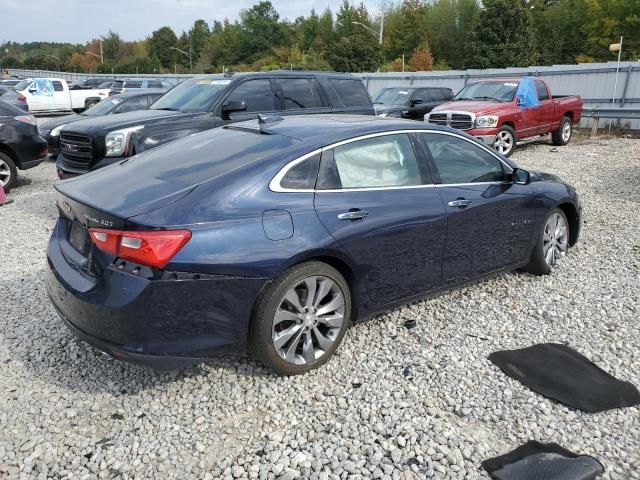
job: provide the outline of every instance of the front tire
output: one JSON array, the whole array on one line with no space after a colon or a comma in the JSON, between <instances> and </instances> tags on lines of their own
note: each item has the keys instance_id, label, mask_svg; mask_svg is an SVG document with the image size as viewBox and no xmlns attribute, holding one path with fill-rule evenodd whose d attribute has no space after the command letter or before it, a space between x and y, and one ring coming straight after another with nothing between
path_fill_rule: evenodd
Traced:
<instances>
[{"instance_id":1,"label":"front tire","mask_svg":"<svg viewBox=\"0 0 640 480\"><path fill-rule=\"evenodd\" d=\"M508 157L512 154L515 149L516 143L516 135L514 129L507 125L502 125L496 135L493 146L494 149L506 157Z\"/></svg>"},{"instance_id":2,"label":"front tire","mask_svg":"<svg viewBox=\"0 0 640 480\"><path fill-rule=\"evenodd\" d=\"M16 166L12 158L7 155L3 153L0 153L0 184L5 192L7 194L16 183L17 181L17 171Z\"/></svg>"},{"instance_id":3,"label":"front tire","mask_svg":"<svg viewBox=\"0 0 640 480\"><path fill-rule=\"evenodd\" d=\"M561 120L560 125L558 129L552 132L552 141L553 145L558 146L563 146L568 144L572 136L573 127L572 126L572 122L570 118L564 115Z\"/></svg>"},{"instance_id":4,"label":"front tire","mask_svg":"<svg viewBox=\"0 0 640 480\"><path fill-rule=\"evenodd\" d=\"M559 208L554 208L548 215L534 247L530 262L524 269L524 270L537 275L545 275L550 274L557 264L557 262L568 253L570 233L568 220L564 212Z\"/></svg>"},{"instance_id":5,"label":"front tire","mask_svg":"<svg viewBox=\"0 0 640 480\"><path fill-rule=\"evenodd\" d=\"M313 261L292 267L271 283L264 291L256 305L248 336L250 350L257 359L280 375L292 375L301 374L317 368L326 363L336 350L341 342L349 325L351 316L351 298L349 286L344 278L336 269L322 262Z\"/></svg>"}]
</instances>

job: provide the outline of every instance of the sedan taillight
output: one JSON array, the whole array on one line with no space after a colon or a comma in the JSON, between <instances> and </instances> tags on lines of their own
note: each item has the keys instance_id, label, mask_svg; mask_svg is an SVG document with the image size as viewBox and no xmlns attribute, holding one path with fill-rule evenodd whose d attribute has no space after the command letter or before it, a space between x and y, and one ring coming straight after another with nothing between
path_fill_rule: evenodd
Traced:
<instances>
[{"instance_id":1,"label":"sedan taillight","mask_svg":"<svg viewBox=\"0 0 640 480\"><path fill-rule=\"evenodd\" d=\"M13 118L16 120L33 126L37 126L37 122L35 118L31 115L20 115Z\"/></svg>"},{"instance_id":2,"label":"sedan taillight","mask_svg":"<svg viewBox=\"0 0 640 480\"><path fill-rule=\"evenodd\" d=\"M155 268L163 268L191 238L191 232L187 230L145 231L120 231L92 228L90 232L92 240L96 247L119 258Z\"/></svg>"}]
</instances>

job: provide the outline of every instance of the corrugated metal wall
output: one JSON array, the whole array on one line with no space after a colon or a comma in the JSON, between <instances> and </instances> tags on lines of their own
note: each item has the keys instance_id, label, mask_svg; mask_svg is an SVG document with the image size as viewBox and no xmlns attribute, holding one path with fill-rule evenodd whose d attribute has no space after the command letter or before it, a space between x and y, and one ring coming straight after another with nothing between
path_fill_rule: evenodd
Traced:
<instances>
[{"instance_id":1,"label":"corrugated metal wall","mask_svg":"<svg viewBox=\"0 0 640 480\"><path fill-rule=\"evenodd\" d=\"M542 77L549 83L554 95L580 95L583 99L586 107L595 107L610 108L614 92L616 73L616 62L596 64L561 65L520 68L435 72L400 73L396 72L386 73L364 73L355 75L363 79L371 95L376 95L383 87L412 85L449 87L456 93L468 82L478 79L496 77L529 75ZM618 77L615 108L640 109L640 62L622 62ZM32 70L10 69L11 74L27 77L53 77L74 80L90 77L114 78L114 75L86 74ZM186 75L139 75L139 77L166 78L175 82L190 78ZM640 130L640 120L622 120L622 125ZM591 126L591 119L584 118L581 124L584 128ZM135 77L133 75L115 75L117 78Z\"/></svg>"}]
</instances>

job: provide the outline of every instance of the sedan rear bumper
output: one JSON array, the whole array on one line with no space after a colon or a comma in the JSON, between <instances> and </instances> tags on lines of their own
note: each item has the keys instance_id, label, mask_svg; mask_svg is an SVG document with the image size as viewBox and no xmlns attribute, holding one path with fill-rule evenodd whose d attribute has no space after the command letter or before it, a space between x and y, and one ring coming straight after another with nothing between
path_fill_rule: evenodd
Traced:
<instances>
[{"instance_id":1,"label":"sedan rear bumper","mask_svg":"<svg viewBox=\"0 0 640 480\"><path fill-rule=\"evenodd\" d=\"M55 231L49 243L47 255L46 289L52 302L67 326L80 338L97 349L117 359L144 364L156 368L179 368L226 351L242 348L246 343L247 331L254 302L266 280L186 273L166 274L158 279L150 279L123 269L113 266L107 267L99 278L90 277L73 266L62 252Z\"/></svg>"}]
</instances>

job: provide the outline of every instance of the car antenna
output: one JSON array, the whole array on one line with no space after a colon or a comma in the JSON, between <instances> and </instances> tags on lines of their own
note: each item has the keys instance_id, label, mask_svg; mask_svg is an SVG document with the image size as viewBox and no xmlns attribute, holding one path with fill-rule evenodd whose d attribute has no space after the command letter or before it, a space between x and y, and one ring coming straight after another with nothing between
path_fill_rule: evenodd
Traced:
<instances>
[{"instance_id":1,"label":"car antenna","mask_svg":"<svg viewBox=\"0 0 640 480\"><path fill-rule=\"evenodd\" d=\"M258 114L258 121L260 130L263 131L263 127L266 125L279 122L283 120L283 117L277 115L271 114Z\"/></svg>"}]
</instances>

